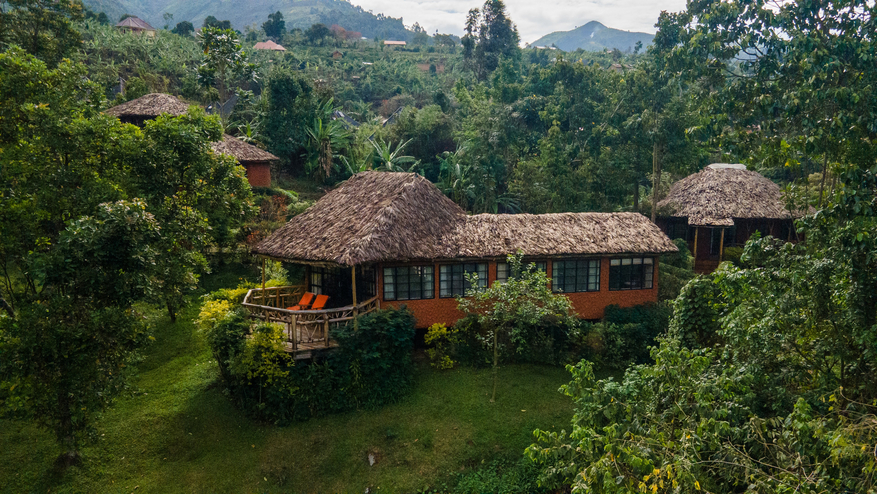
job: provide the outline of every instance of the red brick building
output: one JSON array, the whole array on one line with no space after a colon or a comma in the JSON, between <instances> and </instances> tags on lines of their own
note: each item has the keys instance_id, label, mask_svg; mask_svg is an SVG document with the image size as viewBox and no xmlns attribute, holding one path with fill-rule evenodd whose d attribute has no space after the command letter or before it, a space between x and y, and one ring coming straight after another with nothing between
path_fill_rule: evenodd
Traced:
<instances>
[{"instance_id":1,"label":"red brick building","mask_svg":"<svg viewBox=\"0 0 877 494\"><path fill-rule=\"evenodd\" d=\"M415 314L419 328L438 322L452 324L463 315L457 311L457 298L470 287L465 274L476 273L480 287L508 278L507 255L523 252L525 264L532 262L547 273L555 292L567 294L581 318L600 319L607 305L631 306L657 300L659 271L658 255L676 251L675 246L654 223L638 213L571 213L532 215L468 215L424 177L408 173L364 172L357 174L257 245L253 252L265 257L306 266L306 291L330 296L329 307L357 306L360 301L375 299L379 306L408 306Z\"/></svg>"}]
</instances>

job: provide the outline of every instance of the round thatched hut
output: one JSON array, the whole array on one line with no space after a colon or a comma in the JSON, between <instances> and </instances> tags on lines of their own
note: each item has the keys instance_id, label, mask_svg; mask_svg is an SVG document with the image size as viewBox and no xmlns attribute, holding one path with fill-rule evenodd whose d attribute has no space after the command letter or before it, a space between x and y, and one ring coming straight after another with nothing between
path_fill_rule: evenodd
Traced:
<instances>
[{"instance_id":1,"label":"round thatched hut","mask_svg":"<svg viewBox=\"0 0 877 494\"><path fill-rule=\"evenodd\" d=\"M688 241L689 247L695 255L695 270L699 272L709 272L715 269L724 257L724 250L729 247L742 246L755 231L790 241L795 240L794 219L803 215L797 212L790 211L777 184L740 164L714 164L673 184L666 198L658 203L659 214L657 222L670 238L682 238Z\"/></svg>"},{"instance_id":2,"label":"round thatched hut","mask_svg":"<svg viewBox=\"0 0 877 494\"><path fill-rule=\"evenodd\" d=\"M146 121L153 119L162 114L177 116L184 114L189 109L189 104L171 95L159 93L152 93L105 110L106 114L115 116L125 123L130 123L142 127ZM272 162L279 160L276 156L227 134L223 134L223 140L212 144L215 152L232 156L246 169L248 180L251 186L271 187L270 167Z\"/></svg>"}]
</instances>

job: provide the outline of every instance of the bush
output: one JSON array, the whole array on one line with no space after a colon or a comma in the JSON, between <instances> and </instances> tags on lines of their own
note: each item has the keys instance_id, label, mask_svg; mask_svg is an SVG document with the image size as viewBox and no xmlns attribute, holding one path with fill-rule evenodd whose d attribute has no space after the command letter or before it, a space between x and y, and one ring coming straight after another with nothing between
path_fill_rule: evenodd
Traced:
<instances>
[{"instance_id":1,"label":"bush","mask_svg":"<svg viewBox=\"0 0 877 494\"><path fill-rule=\"evenodd\" d=\"M572 345L577 356L593 362L602 367L623 369L633 364L651 363L649 348L657 344L657 337L667 331L672 310L667 304L657 303L624 308L612 305L606 308L604 320L598 323L583 323L581 329L575 336Z\"/></svg>"},{"instance_id":2,"label":"bush","mask_svg":"<svg viewBox=\"0 0 877 494\"><path fill-rule=\"evenodd\" d=\"M426 350L431 362L432 366L438 369L452 369L456 363L450 356L455 346L460 340L457 329L453 328L449 329L444 323L436 323L429 327L425 336L425 343L433 346Z\"/></svg>"},{"instance_id":3,"label":"bush","mask_svg":"<svg viewBox=\"0 0 877 494\"><path fill-rule=\"evenodd\" d=\"M409 390L413 379L413 365L412 356L415 320L410 311L390 309L374 312L359 318L357 328L351 324L334 332L339 348L314 352L312 359L295 361L286 351L281 326L261 323L252 329L243 311L239 309L228 312L225 318L219 318L226 305L215 301L205 305L200 321L218 320L208 332L208 340L229 390L244 411L254 417L280 424L353 409L374 408L398 399ZM252 331L252 338L245 337Z\"/></svg>"}]
</instances>

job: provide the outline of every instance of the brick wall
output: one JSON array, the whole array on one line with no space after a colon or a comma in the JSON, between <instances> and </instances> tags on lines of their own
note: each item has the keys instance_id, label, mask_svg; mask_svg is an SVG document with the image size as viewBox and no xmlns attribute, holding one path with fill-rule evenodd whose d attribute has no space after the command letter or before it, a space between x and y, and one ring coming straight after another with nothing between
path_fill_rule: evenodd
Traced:
<instances>
[{"instance_id":1,"label":"brick wall","mask_svg":"<svg viewBox=\"0 0 877 494\"><path fill-rule=\"evenodd\" d=\"M246 168L246 173L249 184L253 187L261 186L262 187L271 187L270 164L265 162L252 162L242 165Z\"/></svg>"}]
</instances>

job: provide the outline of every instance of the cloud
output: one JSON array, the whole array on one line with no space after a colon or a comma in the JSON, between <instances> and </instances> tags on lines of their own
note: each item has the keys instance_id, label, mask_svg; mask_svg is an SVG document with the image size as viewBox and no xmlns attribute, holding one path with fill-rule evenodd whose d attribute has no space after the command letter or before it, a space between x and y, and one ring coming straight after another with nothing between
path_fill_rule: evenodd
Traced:
<instances>
[{"instance_id":1,"label":"cloud","mask_svg":"<svg viewBox=\"0 0 877 494\"><path fill-rule=\"evenodd\" d=\"M653 33L660 11L682 11L685 6L685 0L631 0L624 2L612 2L604 0L553 0L550 4L529 0L505 0L508 15L517 26L523 42L531 42L554 31L567 31L594 20L616 29ZM350 0L365 9L395 17L402 17L405 24L409 26L417 22L432 35L435 31L462 35L467 13L471 8L480 8L484 3L474 0Z\"/></svg>"}]
</instances>

